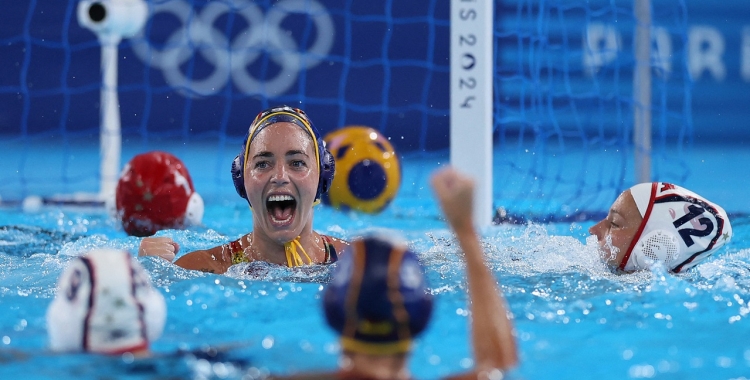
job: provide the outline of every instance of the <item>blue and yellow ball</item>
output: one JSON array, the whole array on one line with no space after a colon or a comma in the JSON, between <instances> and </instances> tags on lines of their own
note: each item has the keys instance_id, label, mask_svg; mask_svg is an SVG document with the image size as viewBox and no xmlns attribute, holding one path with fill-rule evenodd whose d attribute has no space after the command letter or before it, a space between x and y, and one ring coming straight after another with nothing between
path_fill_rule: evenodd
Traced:
<instances>
[{"instance_id":1,"label":"blue and yellow ball","mask_svg":"<svg viewBox=\"0 0 750 380\"><path fill-rule=\"evenodd\" d=\"M324 137L328 149L335 158L335 172L331 187L327 194L323 196L323 202L338 209L346 210L350 209L366 213L378 213L385 209L395 197L399 189L401 181L401 165L398 157L392 145L381 133L372 128L364 126L348 126L332 132Z\"/></svg>"}]
</instances>

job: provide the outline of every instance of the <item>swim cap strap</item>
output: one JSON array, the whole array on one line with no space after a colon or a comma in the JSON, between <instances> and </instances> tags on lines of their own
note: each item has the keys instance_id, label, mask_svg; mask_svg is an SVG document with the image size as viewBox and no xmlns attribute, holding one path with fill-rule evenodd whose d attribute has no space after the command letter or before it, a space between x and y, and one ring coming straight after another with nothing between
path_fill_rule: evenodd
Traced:
<instances>
[{"instance_id":1,"label":"swim cap strap","mask_svg":"<svg viewBox=\"0 0 750 380\"><path fill-rule=\"evenodd\" d=\"M630 261L630 257L635 247L639 242L651 214L653 207L653 200L656 194L657 187L657 183L655 182L650 184L642 184L634 186L630 190L636 204L643 219L640 225L618 267L620 271L633 270L628 265Z\"/></svg>"},{"instance_id":2,"label":"swim cap strap","mask_svg":"<svg viewBox=\"0 0 750 380\"><path fill-rule=\"evenodd\" d=\"M287 267L295 267L312 264L312 260L305 250L299 241L300 237L299 235L298 237L284 245L287 262ZM307 259L307 264L305 264L300 255L298 249L304 254Z\"/></svg>"}]
</instances>

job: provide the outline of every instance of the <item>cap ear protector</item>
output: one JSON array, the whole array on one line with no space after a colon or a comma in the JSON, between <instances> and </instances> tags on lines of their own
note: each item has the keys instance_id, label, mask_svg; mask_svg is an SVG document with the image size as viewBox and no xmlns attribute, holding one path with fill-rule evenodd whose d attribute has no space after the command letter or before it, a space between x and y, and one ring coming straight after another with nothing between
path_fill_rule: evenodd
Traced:
<instances>
[{"instance_id":1,"label":"cap ear protector","mask_svg":"<svg viewBox=\"0 0 750 380\"><path fill-rule=\"evenodd\" d=\"M639 239L632 251L630 260L632 265L636 268L647 268L654 264L659 263L664 264L667 268L671 268L673 261L677 258L679 251L679 243L675 235L666 230L658 229L660 230L654 230Z\"/></svg>"},{"instance_id":2,"label":"cap ear protector","mask_svg":"<svg viewBox=\"0 0 750 380\"><path fill-rule=\"evenodd\" d=\"M250 202L244 184L244 171L247 161L250 144L256 135L265 127L280 122L288 122L298 125L310 135L315 145L315 152L318 163L319 173L318 187L315 198L316 202L320 201L321 196L329 190L335 170L335 159L326 148L326 144L319 132L304 112L300 109L284 105L267 109L259 113L251 124L244 139L241 152L233 159L231 166L231 174L234 186L239 196Z\"/></svg>"},{"instance_id":3,"label":"cap ear protector","mask_svg":"<svg viewBox=\"0 0 750 380\"><path fill-rule=\"evenodd\" d=\"M243 158L240 157L244 155L244 153L239 153L233 160L231 166L231 174L234 187L239 196L249 201L247 195L246 190L244 186L243 163ZM247 137L244 139L247 140ZM244 141L243 144L244 147Z\"/></svg>"}]
</instances>

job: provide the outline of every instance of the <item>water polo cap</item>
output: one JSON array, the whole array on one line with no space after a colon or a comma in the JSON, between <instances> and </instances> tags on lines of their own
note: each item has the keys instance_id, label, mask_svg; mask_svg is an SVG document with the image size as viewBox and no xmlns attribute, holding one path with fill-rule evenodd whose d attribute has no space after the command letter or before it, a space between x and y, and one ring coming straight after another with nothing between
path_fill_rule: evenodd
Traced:
<instances>
[{"instance_id":1,"label":"water polo cap","mask_svg":"<svg viewBox=\"0 0 750 380\"><path fill-rule=\"evenodd\" d=\"M124 251L109 249L97 249L73 260L62 273L58 281L56 297L49 307L46 316L51 350L61 352L82 351L106 354L118 354L148 349L149 343L157 339L162 333L166 316L166 307L164 299L160 292L153 288L146 272L136 259Z\"/></svg>"},{"instance_id":2,"label":"water polo cap","mask_svg":"<svg viewBox=\"0 0 750 380\"><path fill-rule=\"evenodd\" d=\"M287 106L280 106L267 109L259 113L251 124L243 142L241 151L232 162L231 172L234 185L238 194L249 202L244 183L244 170L246 166L250 145L257 134L267 126L281 122L289 122L299 126L310 135L314 142L316 159L318 163L319 173L319 181L315 201L319 201L322 195L329 190L335 168L334 158L326 148L326 144L313 124L304 112L300 109Z\"/></svg>"},{"instance_id":3,"label":"water polo cap","mask_svg":"<svg viewBox=\"0 0 750 380\"><path fill-rule=\"evenodd\" d=\"M630 271L648 268L653 262L661 262L671 271L677 273L687 270L707 258L731 239L732 229L727 214L721 207L686 189L669 183L654 182L635 185L630 190L643 220L619 266L621 270Z\"/></svg>"},{"instance_id":4,"label":"water polo cap","mask_svg":"<svg viewBox=\"0 0 750 380\"><path fill-rule=\"evenodd\" d=\"M152 235L161 229L173 229L200 224L204 213L203 199L195 190L191 177L184 163L178 158L170 153L159 151L153 151L137 155L128 162L123 169L117 184L115 197L116 217L120 219L124 230L130 235L142 237Z\"/></svg>"},{"instance_id":5,"label":"water polo cap","mask_svg":"<svg viewBox=\"0 0 750 380\"><path fill-rule=\"evenodd\" d=\"M334 271L332 281L326 288L323 303L328 324L339 333L343 351L380 355L407 353L411 348L412 339L424 330L431 316L433 301L432 297L427 291L423 270L414 252L410 250L401 242L396 242L386 237L375 235L354 240L341 256Z\"/></svg>"}]
</instances>

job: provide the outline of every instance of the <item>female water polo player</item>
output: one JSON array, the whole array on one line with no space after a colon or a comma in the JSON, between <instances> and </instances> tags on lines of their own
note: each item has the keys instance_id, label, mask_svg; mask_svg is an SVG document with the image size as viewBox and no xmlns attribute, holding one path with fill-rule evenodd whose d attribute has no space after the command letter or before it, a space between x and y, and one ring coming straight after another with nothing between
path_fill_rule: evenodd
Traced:
<instances>
[{"instance_id":1,"label":"female water polo player","mask_svg":"<svg viewBox=\"0 0 750 380\"><path fill-rule=\"evenodd\" d=\"M328 324L339 334L342 351L339 370L334 373L300 374L289 377L295 379L409 379L408 361L412 340L424 330L430 319L433 301L426 288L423 270L414 252L410 251L405 244L383 235L374 235L354 240L335 268L332 280L325 290L323 303ZM432 179L432 185L448 221L465 255L471 318L471 338L474 357L474 368L471 372L451 377L455 379L503 379L503 371L515 366L518 360L513 328L501 293L492 274L486 266L483 251L472 221L473 181L450 168L437 172Z\"/></svg>"},{"instance_id":2,"label":"female water polo player","mask_svg":"<svg viewBox=\"0 0 750 380\"><path fill-rule=\"evenodd\" d=\"M334 171L334 161L318 131L302 110L285 106L268 109L258 114L250 126L241 150L232 163L232 177L237 193L249 203L253 217L253 231L236 240L214 248L191 252L179 258L175 263L181 267L215 273L225 273L230 266L241 262L262 261L293 267L303 265L329 263L337 260L337 254L347 246L345 241L316 233L312 228L313 218L313 208L330 186ZM167 237L143 238L139 250L139 256L158 256L170 261L174 260L179 247L171 238Z\"/></svg>"},{"instance_id":3,"label":"female water polo player","mask_svg":"<svg viewBox=\"0 0 750 380\"><path fill-rule=\"evenodd\" d=\"M656 263L663 264L670 272L678 273L683 272L703 261L728 242L732 235L732 229L726 212L720 207L697 194L679 186L662 182L638 184L623 192L612 205L607 217L590 228L589 232L597 237L603 260L614 269L621 272L630 272L647 268Z\"/></svg>"},{"instance_id":4,"label":"female water polo player","mask_svg":"<svg viewBox=\"0 0 750 380\"><path fill-rule=\"evenodd\" d=\"M152 284L146 271L129 252L113 249L94 249L72 260L59 277L55 298L47 309L46 317L50 350L55 353L88 353L120 356L126 353L132 354L132 358L146 359L155 358L167 364L154 366L152 361L143 366L136 365L140 377L159 378L178 378L189 377L178 371L185 358L192 360L205 360L210 363L219 362L223 365L231 364L234 368L240 370L250 365L250 360L233 352L239 345L210 346L203 344L198 348L156 353L151 351L152 344L161 336L164 329L167 313L165 298ZM134 372L122 373L122 377L131 377ZM110 378L118 378L118 374L108 373Z\"/></svg>"},{"instance_id":5,"label":"female water polo player","mask_svg":"<svg viewBox=\"0 0 750 380\"><path fill-rule=\"evenodd\" d=\"M48 308L46 316L50 348L56 352L86 352L117 355L129 352L135 355L148 355L150 344L161 335L166 319L166 303L160 292L153 288L145 270L128 252L110 249L96 249L76 258L70 263L60 276L55 299Z\"/></svg>"}]
</instances>

